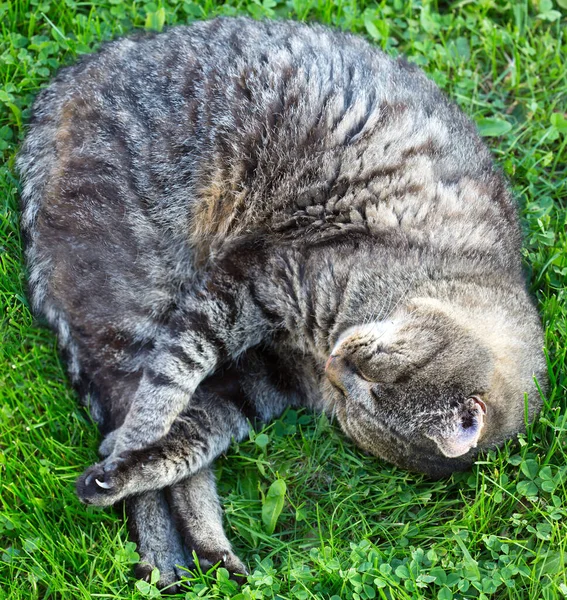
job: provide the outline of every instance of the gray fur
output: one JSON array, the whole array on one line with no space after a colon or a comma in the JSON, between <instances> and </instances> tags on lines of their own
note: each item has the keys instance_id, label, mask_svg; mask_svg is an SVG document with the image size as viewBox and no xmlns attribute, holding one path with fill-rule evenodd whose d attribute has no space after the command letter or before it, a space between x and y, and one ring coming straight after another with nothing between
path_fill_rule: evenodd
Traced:
<instances>
[{"instance_id":1,"label":"gray fur","mask_svg":"<svg viewBox=\"0 0 567 600\"><path fill-rule=\"evenodd\" d=\"M195 567L190 551L184 543L173 519L170 507L165 497L165 492L160 490L145 493L129 498L126 502L126 512L131 536L137 544L137 551L140 556L140 561L136 568L136 576L140 579L150 580L151 574L154 568L158 568L160 572L159 587L166 587L169 592L179 591L178 583L182 578L190 575L189 570Z\"/></svg>"},{"instance_id":2,"label":"gray fur","mask_svg":"<svg viewBox=\"0 0 567 600\"><path fill-rule=\"evenodd\" d=\"M144 493L160 506L154 491L190 481L247 430L247 418L269 420L289 405L303 405L335 415L343 430L363 449L405 467L439 477L472 464L479 450L497 446L524 429L524 394L531 420L541 404L532 377L546 384L540 320L527 293L520 258L521 240L514 201L473 125L419 69L402 59L393 60L358 37L292 22L256 22L245 19L218 19L164 32L119 39L62 71L38 97L30 129L17 161L23 180L22 204L33 307L58 333L72 379L95 414L106 439L101 448L104 460L86 471L77 484L81 499L101 506ZM209 523L186 519L187 529L219 532L216 508Z\"/></svg>"},{"instance_id":3,"label":"gray fur","mask_svg":"<svg viewBox=\"0 0 567 600\"><path fill-rule=\"evenodd\" d=\"M234 553L224 531L222 523L222 512L216 491L214 475L210 469L203 469L196 475L170 488L170 499L174 521L179 528L185 543L199 558L201 567L211 566L219 563L233 574L247 575L247 569Z\"/></svg>"},{"instance_id":4,"label":"gray fur","mask_svg":"<svg viewBox=\"0 0 567 600\"><path fill-rule=\"evenodd\" d=\"M181 482L164 491L151 491L132 496L125 501L131 536L136 540L140 561L136 569L136 577L149 580L154 567L160 570L159 585L169 593L181 591L178 582L184 577L190 576L190 570L195 568L193 557L197 556L202 570L218 563L236 576L247 574L247 569L233 552L222 525L222 512L216 490L214 475L210 469L205 468L196 475Z\"/></svg>"}]
</instances>

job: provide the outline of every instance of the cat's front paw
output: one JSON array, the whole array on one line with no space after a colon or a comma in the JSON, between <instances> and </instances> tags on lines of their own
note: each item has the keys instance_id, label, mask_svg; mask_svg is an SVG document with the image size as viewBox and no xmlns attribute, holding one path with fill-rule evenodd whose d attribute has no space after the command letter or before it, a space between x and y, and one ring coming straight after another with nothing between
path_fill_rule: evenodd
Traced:
<instances>
[{"instance_id":1,"label":"cat's front paw","mask_svg":"<svg viewBox=\"0 0 567 600\"><path fill-rule=\"evenodd\" d=\"M91 466L80 476L76 483L76 489L78 497L83 503L101 506L109 506L114 504L125 496L124 489L124 479L120 468L124 461L124 457L112 457L102 462Z\"/></svg>"}]
</instances>

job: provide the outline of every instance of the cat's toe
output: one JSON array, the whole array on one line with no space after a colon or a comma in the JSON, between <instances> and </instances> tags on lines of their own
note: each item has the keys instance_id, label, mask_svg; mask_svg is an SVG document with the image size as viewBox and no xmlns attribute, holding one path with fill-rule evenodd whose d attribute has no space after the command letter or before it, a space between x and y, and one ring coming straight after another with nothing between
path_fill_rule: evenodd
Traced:
<instances>
[{"instance_id":1,"label":"cat's toe","mask_svg":"<svg viewBox=\"0 0 567 600\"><path fill-rule=\"evenodd\" d=\"M160 571L159 574L159 579L156 583L156 587L160 590L162 595L177 594L182 592L182 577L175 569ZM155 568L153 565L146 563L138 563L134 569L134 574L137 579L145 581L149 583L152 579L152 574Z\"/></svg>"},{"instance_id":2,"label":"cat's toe","mask_svg":"<svg viewBox=\"0 0 567 600\"><path fill-rule=\"evenodd\" d=\"M137 564L134 569L134 574L136 578L150 583L152 579L152 574L156 568L159 570L159 578L155 584L160 591L162 595L168 595L182 593L183 589L190 585L186 578L191 576L189 569L195 567L191 560L182 562L188 562L187 566L184 566L176 564L172 565L167 561L163 564L159 561L155 561L149 562L143 561Z\"/></svg>"},{"instance_id":3,"label":"cat's toe","mask_svg":"<svg viewBox=\"0 0 567 600\"><path fill-rule=\"evenodd\" d=\"M219 551L197 552L197 556L202 567L209 568L214 565L225 568L229 573L231 579L240 584L244 583L249 573L247 568L244 564L233 552L226 550Z\"/></svg>"},{"instance_id":4,"label":"cat's toe","mask_svg":"<svg viewBox=\"0 0 567 600\"><path fill-rule=\"evenodd\" d=\"M231 552L227 555L223 556L222 565L229 571L231 579L232 579L240 584L244 583L249 573L247 568L244 564L236 555Z\"/></svg>"},{"instance_id":5,"label":"cat's toe","mask_svg":"<svg viewBox=\"0 0 567 600\"><path fill-rule=\"evenodd\" d=\"M134 570L134 575L136 579L145 581L150 583L151 579L151 574L155 567L148 563L144 562L140 562L135 565Z\"/></svg>"},{"instance_id":6,"label":"cat's toe","mask_svg":"<svg viewBox=\"0 0 567 600\"><path fill-rule=\"evenodd\" d=\"M108 506L113 504L121 498L121 483L118 474L118 462L113 461L110 463L99 463L90 467L81 475L77 481L76 486L77 495L83 503L101 506Z\"/></svg>"}]
</instances>

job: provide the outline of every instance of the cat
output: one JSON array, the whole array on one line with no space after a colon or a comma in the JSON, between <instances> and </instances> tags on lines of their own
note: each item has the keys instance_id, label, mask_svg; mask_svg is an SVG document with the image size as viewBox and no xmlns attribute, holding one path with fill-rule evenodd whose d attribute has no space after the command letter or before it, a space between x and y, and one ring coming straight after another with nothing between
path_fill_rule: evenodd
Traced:
<instances>
[{"instance_id":1,"label":"cat","mask_svg":"<svg viewBox=\"0 0 567 600\"><path fill-rule=\"evenodd\" d=\"M178 579L193 549L202 560L222 563L234 574L247 572L225 537L211 464L232 442L248 435L250 421L268 422L293 405L333 414L345 434L365 451L408 469L439 478L472 465L479 451L498 446L521 431L541 407L534 376L546 390L541 321L525 287L517 209L506 182L470 120L417 67L402 58L392 59L361 38L317 25L221 17L154 33L139 33L110 42L61 71L36 100L29 130L16 162L22 178L22 222L33 309L56 330L72 381L100 427L102 461L86 470L76 484L81 501L105 507L126 498L130 527L139 544L142 574L157 565L164 586Z\"/></svg>"}]
</instances>

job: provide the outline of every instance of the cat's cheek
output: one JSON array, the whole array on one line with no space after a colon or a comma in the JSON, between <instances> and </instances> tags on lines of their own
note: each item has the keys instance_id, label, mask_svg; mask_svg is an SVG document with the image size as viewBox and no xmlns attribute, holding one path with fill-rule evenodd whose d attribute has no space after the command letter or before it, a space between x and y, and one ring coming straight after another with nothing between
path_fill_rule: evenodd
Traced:
<instances>
[{"instance_id":1,"label":"cat's cheek","mask_svg":"<svg viewBox=\"0 0 567 600\"><path fill-rule=\"evenodd\" d=\"M348 438L353 439L346 425L347 418L346 403L346 399L343 393L329 385L326 395L327 412L338 424L343 432Z\"/></svg>"}]
</instances>

